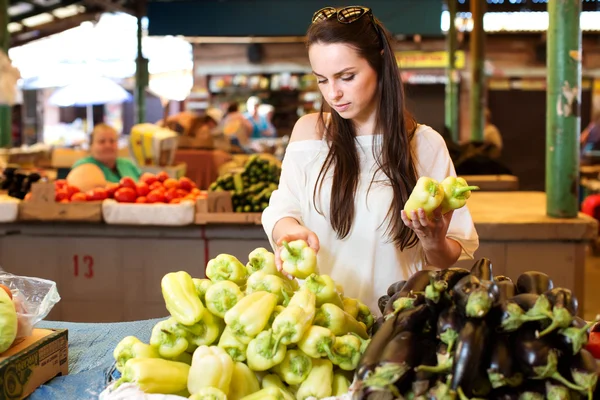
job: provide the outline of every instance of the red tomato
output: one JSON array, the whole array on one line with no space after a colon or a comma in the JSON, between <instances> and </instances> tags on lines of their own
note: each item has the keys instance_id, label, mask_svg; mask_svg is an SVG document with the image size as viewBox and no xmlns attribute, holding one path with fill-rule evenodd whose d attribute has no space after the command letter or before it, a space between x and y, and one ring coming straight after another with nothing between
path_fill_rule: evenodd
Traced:
<instances>
[{"instance_id":1,"label":"red tomato","mask_svg":"<svg viewBox=\"0 0 600 400\"><path fill-rule=\"evenodd\" d=\"M143 182L139 182L136 186L137 195L140 196L146 196L150 191L149 185L147 183Z\"/></svg>"},{"instance_id":2,"label":"red tomato","mask_svg":"<svg viewBox=\"0 0 600 400\"><path fill-rule=\"evenodd\" d=\"M179 188L179 184L178 181L172 178L167 178L163 183L164 187L168 189L175 188L175 189Z\"/></svg>"},{"instance_id":3,"label":"red tomato","mask_svg":"<svg viewBox=\"0 0 600 400\"><path fill-rule=\"evenodd\" d=\"M182 189L176 189L176 190L178 197L184 197L186 196L191 193L187 191Z\"/></svg>"},{"instance_id":4,"label":"red tomato","mask_svg":"<svg viewBox=\"0 0 600 400\"><path fill-rule=\"evenodd\" d=\"M138 203L147 203L147 198L145 196L141 196L137 198L135 202Z\"/></svg>"},{"instance_id":5,"label":"red tomato","mask_svg":"<svg viewBox=\"0 0 600 400\"><path fill-rule=\"evenodd\" d=\"M591 332L589 336L588 342L586 346L586 348L596 359L600 359L600 332Z\"/></svg>"},{"instance_id":6,"label":"red tomato","mask_svg":"<svg viewBox=\"0 0 600 400\"><path fill-rule=\"evenodd\" d=\"M83 202L87 201L87 194L80 192L73 194L70 199L71 202Z\"/></svg>"},{"instance_id":7,"label":"red tomato","mask_svg":"<svg viewBox=\"0 0 600 400\"><path fill-rule=\"evenodd\" d=\"M162 192L164 191L158 190L152 190L147 196L147 202L150 203L164 203L166 199L165 198L165 193Z\"/></svg>"},{"instance_id":8,"label":"red tomato","mask_svg":"<svg viewBox=\"0 0 600 400\"><path fill-rule=\"evenodd\" d=\"M69 195L69 198L71 198L73 194L80 192L80 190L78 187L70 185L66 185L64 188L66 189Z\"/></svg>"},{"instance_id":9,"label":"red tomato","mask_svg":"<svg viewBox=\"0 0 600 400\"><path fill-rule=\"evenodd\" d=\"M67 181L63 179L59 179L54 182L56 190L57 189L61 189L67 186Z\"/></svg>"},{"instance_id":10,"label":"red tomato","mask_svg":"<svg viewBox=\"0 0 600 400\"><path fill-rule=\"evenodd\" d=\"M69 194L66 188L62 188L64 189L60 189L56 190L55 195L55 201L57 201L59 202L65 199L69 200Z\"/></svg>"},{"instance_id":11,"label":"red tomato","mask_svg":"<svg viewBox=\"0 0 600 400\"><path fill-rule=\"evenodd\" d=\"M119 188L120 187L119 184L115 183L108 183L105 189L107 193L108 198L114 198L114 194Z\"/></svg>"},{"instance_id":12,"label":"red tomato","mask_svg":"<svg viewBox=\"0 0 600 400\"><path fill-rule=\"evenodd\" d=\"M177 192L177 189L173 188L170 189L169 189L164 193L165 201L168 202L172 202L170 201L174 199L180 197Z\"/></svg>"},{"instance_id":13,"label":"red tomato","mask_svg":"<svg viewBox=\"0 0 600 400\"><path fill-rule=\"evenodd\" d=\"M190 193L195 195L199 195L202 194L202 191L199 189L195 187L191 189Z\"/></svg>"},{"instance_id":14,"label":"red tomato","mask_svg":"<svg viewBox=\"0 0 600 400\"><path fill-rule=\"evenodd\" d=\"M161 182L160 182L157 181L149 185L149 187L150 191L160 189L164 189L164 187Z\"/></svg>"},{"instance_id":15,"label":"red tomato","mask_svg":"<svg viewBox=\"0 0 600 400\"><path fill-rule=\"evenodd\" d=\"M194 182L190 179L186 177L181 177L179 180L179 187L184 190L189 191L190 191L195 187Z\"/></svg>"},{"instance_id":16,"label":"red tomato","mask_svg":"<svg viewBox=\"0 0 600 400\"><path fill-rule=\"evenodd\" d=\"M166 172L162 171L156 175L156 177L159 182L164 182L165 180L169 179L169 175Z\"/></svg>"},{"instance_id":17,"label":"red tomato","mask_svg":"<svg viewBox=\"0 0 600 400\"><path fill-rule=\"evenodd\" d=\"M128 203L134 203L137 197L137 194L135 190L129 187L122 187L116 191L114 195L114 199L119 202Z\"/></svg>"},{"instance_id":18,"label":"red tomato","mask_svg":"<svg viewBox=\"0 0 600 400\"><path fill-rule=\"evenodd\" d=\"M148 173L147 172L142 174L139 181L142 182L147 183L145 184L150 185L153 183L157 181L157 177L154 174Z\"/></svg>"},{"instance_id":19,"label":"red tomato","mask_svg":"<svg viewBox=\"0 0 600 400\"><path fill-rule=\"evenodd\" d=\"M180 198L175 198L170 201L169 200L169 204L177 204L181 203L182 199Z\"/></svg>"},{"instance_id":20,"label":"red tomato","mask_svg":"<svg viewBox=\"0 0 600 400\"><path fill-rule=\"evenodd\" d=\"M136 188L136 184L134 180L132 178L128 177L123 177L120 181L120 187L123 188L130 188L135 190Z\"/></svg>"},{"instance_id":21,"label":"red tomato","mask_svg":"<svg viewBox=\"0 0 600 400\"><path fill-rule=\"evenodd\" d=\"M93 200L97 201L101 201L106 199L108 198L108 194L105 188L96 188L92 190L92 196Z\"/></svg>"},{"instance_id":22,"label":"red tomato","mask_svg":"<svg viewBox=\"0 0 600 400\"><path fill-rule=\"evenodd\" d=\"M194 195L190 194L187 195L180 200L185 201L189 201L196 202L196 197Z\"/></svg>"}]
</instances>

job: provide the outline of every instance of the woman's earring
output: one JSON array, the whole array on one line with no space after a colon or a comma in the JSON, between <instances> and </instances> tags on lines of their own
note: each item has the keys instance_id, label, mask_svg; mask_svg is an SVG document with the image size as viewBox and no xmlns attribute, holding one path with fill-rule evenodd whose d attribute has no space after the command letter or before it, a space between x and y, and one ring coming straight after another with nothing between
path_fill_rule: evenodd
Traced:
<instances>
[{"instance_id":1,"label":"woman's earring","mask_svg":"<svg viewBox=\"0 0 600 400\"><path fill-rule=\"evenodd\" d=\"M384 54L384 52L383 48L380 52L381 56L385 55Z\"/></svg>"}]
</instances>

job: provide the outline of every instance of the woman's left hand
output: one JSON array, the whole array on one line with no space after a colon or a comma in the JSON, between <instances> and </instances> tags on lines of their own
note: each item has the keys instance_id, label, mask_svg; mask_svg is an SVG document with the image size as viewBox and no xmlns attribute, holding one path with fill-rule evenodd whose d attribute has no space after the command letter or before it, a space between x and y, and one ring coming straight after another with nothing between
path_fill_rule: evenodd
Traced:
<instances>
[{"instance_id":1,"label":"woman's left hand","mask_svg":"<svg viewBox=\"0 0 600 400\"><path fill-rule=\"evenodd\" d=\"M449 225L452 218L453 210L443 215L441 211L442 207L440 205L433 213L430 218L426 215L425 211L421 208L408 214L403 210L401 212L401 217L405 225L412 229L416 234L424 247L436 246L438 244L445 241Z\"/></svg>"}]
</instances>

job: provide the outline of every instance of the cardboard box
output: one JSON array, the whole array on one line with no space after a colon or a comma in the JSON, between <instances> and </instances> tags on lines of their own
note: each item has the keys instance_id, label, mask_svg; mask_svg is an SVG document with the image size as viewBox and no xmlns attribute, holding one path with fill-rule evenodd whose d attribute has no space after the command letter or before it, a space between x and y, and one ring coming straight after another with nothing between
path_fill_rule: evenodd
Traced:
<instances>
[{"instance_id":1,"label":"cardboard box","mask_svg":"<svg viewBox=\"0 0 600 400\"><path fill-rule=\"evenodd\" d=\"M173 164L175 155L178 145L178 137L177 133L168 129L153 124L146 123L133 126L130 136L130 149L132 157L139 167L148 166L169 166Z\"/></svg>"},{"instance_id":2,"label":"cardboard box","mask_svg":"<svg viewBox=\"0 0 600 400\"><path fill-rule=\"evenodd\" d=\"M231 194L226 190L221 192L208 192L208 198L198 198L196 205L196 210L195 223L201 225L212 223L235 224L261 224L261 213L243 213L233 212Z\"/></svg>"},{"instance_id":3,"label":"cardboard box","mask_svg":"<svg viewBox=\"0 0 600 400\"><path fill-rule=\"evenodd\" d=\"M0 400L18 400L23 399L32 393L40 386L57 376L68 374L68 332L65 328L60 330L40 329L34 329L32 335L15 344L5 352L0 355L0 380L2 381L0 395Z\"/></svg>"},{"instance_id":4,"label":"cardboard box","mask_svg":"<svg viewBox=\"0 0 600 400\"><path fill-rule=\"evenodd\" d=\"M67 221L90 222L102 222L102 201L63 203L55 202L55 188L53 182L37 182L32 185L31 191L32 195L31 200L23 201L19 204L19 220L34 221Z\"/></svg>"}]
</instances>

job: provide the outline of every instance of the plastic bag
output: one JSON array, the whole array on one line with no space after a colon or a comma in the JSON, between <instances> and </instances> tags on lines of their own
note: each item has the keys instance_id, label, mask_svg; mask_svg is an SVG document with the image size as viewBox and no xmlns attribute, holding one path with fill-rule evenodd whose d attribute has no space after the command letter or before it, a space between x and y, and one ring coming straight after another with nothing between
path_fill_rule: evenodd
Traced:
<instances>
[{"instance_id":1,"label":"plastic bag","mask_svg":"<svg viewBox=\"0 0 600 400\"><path fill-rule=\"evenodd\" d=\"M50 312L56 303L60 302L60 298L55 282L39 278L19 276L6 272L0 269L0 283L10 288L17 313L18 321L17 339L30 336L34 325L45 318Z\"/></svg>"}]
</instances>

